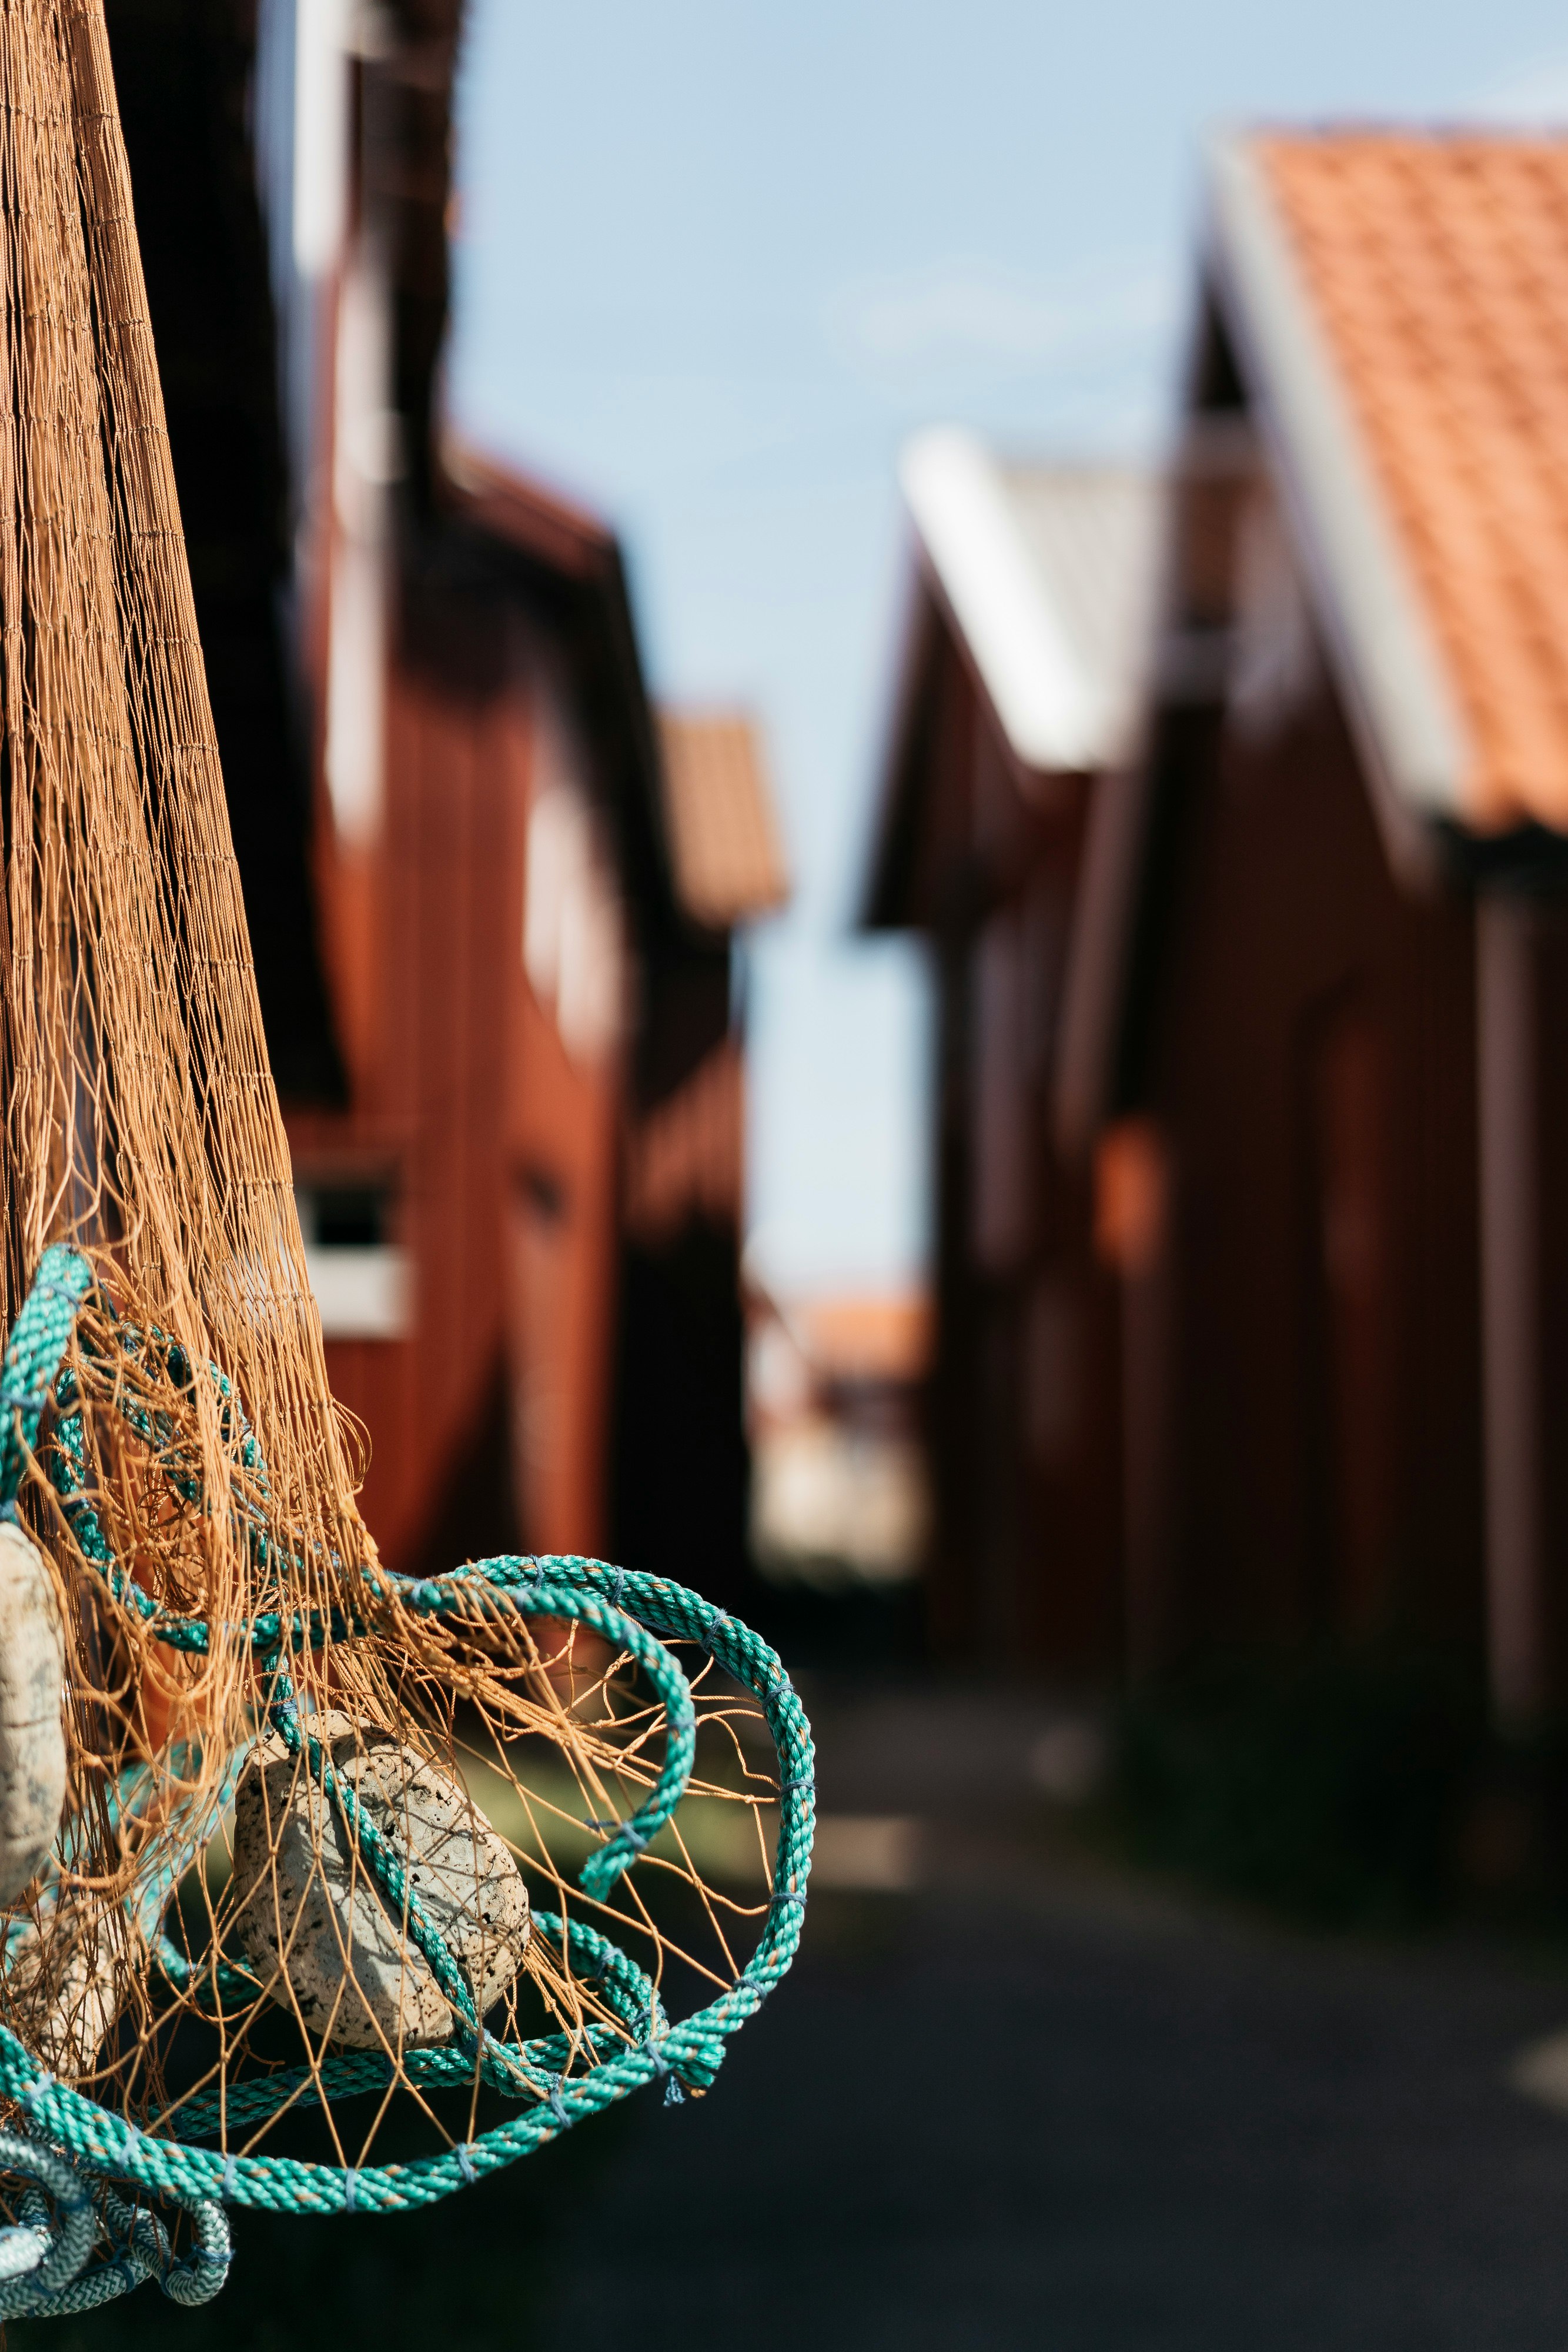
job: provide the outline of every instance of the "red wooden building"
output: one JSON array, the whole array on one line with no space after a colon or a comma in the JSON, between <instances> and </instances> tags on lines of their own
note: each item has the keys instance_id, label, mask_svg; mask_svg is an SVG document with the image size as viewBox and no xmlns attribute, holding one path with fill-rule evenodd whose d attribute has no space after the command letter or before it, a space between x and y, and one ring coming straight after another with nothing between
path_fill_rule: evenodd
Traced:
<instances>
[{"instance_id":1,"label":"red wooden building","mask_svg":"<svg viewBox=\"0 0 1568 2352\"><path fill-rule=\"evenodd\" d=\"M1116 1287L1094 1252L1091 1172L1057 1149L1051 1106L1059 1074L1063 979L1079 906L1084 832L1099 797L1134 753L1157 552L1160 501L1152 480L1126 470L999 464L966 436L936 432L912 445L903 468L918 554L864 922L928 934L936 978L935 1359L925 1403L934 1513L930 1573L932 1633L939 1648L1028 1658L1062 1671L1104 1671L1117 1658L1121 1618Z\"/></svg>"},{"instance_id":2,"label":"red wooden building","mask_svg":"<svg viewBox=\"0 0 1568 2352\"><path fill-rule=\"evenodd\" d=\"M1201 316L1175 476L1172 537L1145 754L1096 808L1066 1003L1058 1129L1084 1154L1095 1140L1122 1217L1127 1624L1134 1665L1158 1669L1200 1648L1414 1642L1487 1654L1499 1712L1518 1719L1561 1702L1568 1677L1568 1486L1560 1436L1568 1409L1568 945L1563 893L1568 866L1568 142L1350 132L1234 139L1212 156Z\"/></svg>"},{"instance_id":3,"label":"red wooden building","mask_svg":"<svg viewBox=\"0 0 1568 2352\"><path fill-rule=\"evenodd\" d=\"M919 924L936 940L941 1002L936 1129L938 1360L932 1420L942 1552L936 1607L947 1639L1024 1642L1052 1667L1120 1659L1155 1674L1203 1654L1438 1646L1488 1664L1496 1707L1527 1720L1568 1696L1568 142L1377 132L1255 135L1212 154L1198 323L1157 567L1121 548L1118 609L1145 612L1139 583L1158 580L1141 655L1126 637L1114 734L1042 737L1031 751L1029 712L1070 707L1062 654L1035 621L1030 637L1017 472L991 474L989 525L927 451L913 481L921 580L869 918ZM1101 593L1104 553L1088 535L1051 584L1064 625L1073 598Z\"/></svg>"},{"instance_id":4,"label":"red wooden building","mask_svg":"<svg viewBox=\"0 0 1568 2352\"><path fill-rule=\"evenodd\" d=\"M505 1548L605 1551L733 1593L744 1563L747 1498L738 1274L744 1064L730 977L733 927L779 902L783 868L752 731L730 714L657 719L645 690L618 545L601 521L451 442L440 414L457 0L412 0L378 11L376 39L359 40L346 11L276 8L259 59L246 12L122 3L112 17L136 188L172 222L206 207L214 320L231 338L212 355L179 272L152 294L181 497L206 520L213 557L203 636L265 677L266 696L214 698L306 1237L336 1391L369 1434L365 1514L389 1563L404 1570ZM221 386L240 360L267 473L259 497L202 470L233 423ZM229 614L214 583L243 577L249 604ZM261 212L246 115L260 125ZM176 90L193 129L170 140Z\"/></svg>"}]
</instances>

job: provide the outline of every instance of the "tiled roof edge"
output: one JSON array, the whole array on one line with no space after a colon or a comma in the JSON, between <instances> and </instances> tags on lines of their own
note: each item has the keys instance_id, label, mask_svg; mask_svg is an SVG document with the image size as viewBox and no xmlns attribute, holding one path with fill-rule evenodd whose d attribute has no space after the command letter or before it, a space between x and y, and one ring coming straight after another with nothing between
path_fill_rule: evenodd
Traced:
<instances>
[{"instance_id":1,"label":"tiled roof edge","mask_svg":"<svg viewBox=\"0 0 1568 2352\"><path fill-rule=\"evenodd\" d=\"M1046 773L1091 772L1104 764L1113 730L1112 717L1092 688L1045 589L992 458L971 434L940 426L915 436L900 456L900 482L922 545L1014 754L1025 767Z\"/></svg>"},{"instance_id":2,"label":"tiled roof edge","mask_svg":"<svg viewBox=\"0 0 1568 2352\"><path fill-rule=\"evenodd\" d=\"M1212 141L1207 158L1212 254L1232 329L1244 352L1265 438L1275 459L1309 564L1327 606L1323 615L1335 656L1347 675L1355 718L1369 730L1386 781L1406 805L1432 817L1463 818L1470 752L1427 618L1266 177L1248 138L1231 133Z\"/></svg>"}]
</instances>

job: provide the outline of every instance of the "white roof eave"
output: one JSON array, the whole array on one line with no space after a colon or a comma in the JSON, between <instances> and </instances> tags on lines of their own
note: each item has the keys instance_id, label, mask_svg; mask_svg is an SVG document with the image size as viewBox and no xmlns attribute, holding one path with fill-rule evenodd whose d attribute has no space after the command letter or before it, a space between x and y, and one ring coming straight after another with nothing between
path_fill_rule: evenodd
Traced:
<instances>
[{"instance_id":1,"label":"white roof eave","mask_svg":"<svg viewBox=\"0 0 1568 2352\"><path fill-rule=\"evenodd\" d=\"M1046 773L1089 772L1105 762L1115 721L1088 678L1042 582L997 467L973 435L946 426L922 433L906 445L900 462L900 482L922 544L1014 754L1025 767Z\"/></svg>"},{"instance_id":2,"label":"white roof eave","mask_svg":"<svg viewBox=\"0 0 1568 2352\"><path fill-rule=\"evenodd\" d=\"M1406 806L1432 818L1462 818L1470 752L1420 597L1264 173L1244 137L1229 134L1211 142L1208 159L1214 258L1230 324L1240 344L1263 436L1274 457L1334 654L1347 681L1354 721L1367 735L1388 785Z\"/></svg>"}]
</instances>

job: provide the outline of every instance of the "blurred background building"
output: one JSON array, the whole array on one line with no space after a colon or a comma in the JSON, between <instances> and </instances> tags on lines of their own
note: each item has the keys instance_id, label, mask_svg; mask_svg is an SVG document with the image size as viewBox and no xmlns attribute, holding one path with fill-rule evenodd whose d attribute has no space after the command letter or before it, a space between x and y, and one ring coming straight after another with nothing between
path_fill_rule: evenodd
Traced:
<instances>
[{"instance_id":1,"label":"blurred background building","mask_svg":"<svg viewBox=\"0 0 1568 2352\"><path fill-rule=\"evenodd\" d=\"M1562 247L1568 144L1509 137L1336 132L1230 139L1213 149L1187 401L1167 480L1001 466L962 436L926 436L904 460L918 572L865 919L926 929L939 971L936 1358L927 1424L936 1507L933 1629L948 1649L1029 1654L1057 1673L1169 1674L1203 1656L1437 1650L1487 1663L1500 1715L1537 1720L1562 1700L1568 1632L1568 1526L1553 1435L1568 1408L1559 1060L1568 1011L1568 640L1563 630L1564 435Z\"/></svg>"},{"instance_id":2,"label":"blurred background building","mask_svg":"<svg viewBox=\"0 0 1568 2352\"><path fill-rule=\"evenodd\" d=\"M1558 1062L1567 1005L1562 929L1568 804L1568 642L1562 624L1563 408L1538 388L1564 381L1560 240L1568 154L1561 139L1351 132L1228 139L1211 152L1199 322L1174 479L1173 524L1144 759L1103 803L1088 852L1102 910L1070 973L1062 1132L1086 1148L1097 1125L1132 1115L1160 1194L1151 1246L1124 1271L1128 1651L1145 1668L1215 1644L1439 1644L1489 1659L1493 1701L1503 1718L1539 1717L1563 1696L1568 1540L1552 1437L1568 1405Z\"/></svg>"},{"instance_id":3,"label":"blurred background building","mask_svg":"<svg viewBox=\"0 0 1568 2352\"><path fill-rule=\"evenodd\" d=\"M930 1623L944 1651L1006 1656L1084 1677L1115 1674L1121 1653L1121 1541L1116 1286L1095 1250L1092 1172L1059 1149L1053 1119L1070 943L1083 917L1083 850L1093 808L1136 754L1161 538L1161 486L1145 472L999 463L971 436L937 431L911 445L903 469L918 550L864 919L873 927L916 927L930 939L936 976L933 1156L935 1177L935 1357L925 1414L934 1504Z\"/></svg>"},{"instance_id":4,"label":"blurred background building","mask_svg":"<svg viewBox=\"0 0 1568 2352\"><path fill-rule=\"evenodd\" d=\"M598 515L456 438L444 410L460 2L115 0L110 11L183 503L267 1020L337 1390L371 1437L366 1512L396 1565L509 1547L608 1551L737 1596L748 1561L812 1584L925 1580L934 1646L1102 1684L1226 1650L1432 1644L1485 1662L1502 1713L1539 1716L1568 1677L1568 1497L1552 1441L1568 1375L1554 1058L1563 1020L1568 672L1554 604L1564 548L1555 237L1568 170L1553 140L1347 132L1234 139L1211 152L1183 415L1159 466L1022 458L956 430L915 436L901 469L914 556L862 898L862 930L921 936L936 984L927 1156L934 1208L931 1284L790 1283L754 1254L745 1284L745 929L784 903L789 877L757 725L739 706L653 707L617 535Z\"/></svg>"},{"instance_id":5,"label":"blurred background building","mask_svg":"<svg viewBox=\"0 0 1568 2352\"><path fill-rule=\"evenodd\" d=\"M731 940L737 925L779 904L788 884L756 733L744 715L656 713L650 703L616 538L601 521L450 439L439 381L447 316L453 87L462 13L456 0L385 7L272 0L259 9L118 1L110 13L173 449L266 1018L334 1387L370 1440L364 1508L390 1564L405 1569L509 1549L604 1552L734 1595L744 1567L747 1500L739 1276L745 1055Z\"/></svg>"},{"instance_id":6,"label":"blurred background building","mask_svg":"<svg viewBox=\"0 0 1568 2352\"><path fill-rule=\"evenodd\" d=\"M930 1502L922 1412L930 1360L930 1316L924 1292L806 1297L781 1304L755 1279L748 1286L747 1397L753 1476L751 1529L752 1558L765 1577L829 1593L906 1587L922 1575L929 1557Z\"/></svg>"}]
</instances>

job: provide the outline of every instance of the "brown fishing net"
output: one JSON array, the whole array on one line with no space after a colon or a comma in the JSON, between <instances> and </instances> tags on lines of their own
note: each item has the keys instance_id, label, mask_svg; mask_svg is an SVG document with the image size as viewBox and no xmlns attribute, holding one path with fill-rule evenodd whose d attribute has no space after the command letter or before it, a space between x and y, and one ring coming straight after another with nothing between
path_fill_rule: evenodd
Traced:
<instances>
[{"instance_id":1,"label":"brown fishing net","mask_svg":"<svg viewBox=\"0 0 1568 2352\"><path fill-rule=\"evenodd\" d=\"M0 619L3 710L5 1190L0 1313L11 1327L45 1266L38 1313L59 1344L35 1362L14 1339L2 1439L15 1450L8 1558L47 1561L42 1679L66 1682L65 1809L50 1852L6 1911L0 2085L16 2119L69 2152L190 2201L217 2178L169 2152L201 2143L224 2158L223 2194L330 2205L311 2164L356 2177L392 2150L408 2184L416 2145L434 2161L422 2196L471 2179L478 2148L513 2153L642 2079L703 2088L720 2046L793 1952L810 1832L810 1748L800 1723L782 1776L773 1752L793 1697L764 1646L679 1590L580 1562L498 1562L490 1573L410 1588L382 1571L355 1501L361 1446L330 1398L262 1029L179 521L101 10L86 0L0 0ZM710 2004L702 2031L669 2032L675 1990ZM499 2098L539 2128L497 2138L485 2105ZM269 2148L292 2149L297 2172L244 2166ZM117 2139L96 2113L147 2126Z\"/></svg>"}]
</instances>

